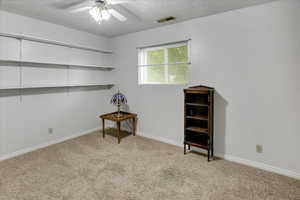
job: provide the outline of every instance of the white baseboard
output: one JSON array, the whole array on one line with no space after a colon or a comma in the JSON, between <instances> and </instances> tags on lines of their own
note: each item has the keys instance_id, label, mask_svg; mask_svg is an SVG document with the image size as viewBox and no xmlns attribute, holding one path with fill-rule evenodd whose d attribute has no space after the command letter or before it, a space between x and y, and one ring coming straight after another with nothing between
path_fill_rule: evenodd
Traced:
<instances>
[{"instance_id":1,"label":"white baseboard","mask_svg":"<svg viewBox=\"0 0 300 200\"><path fill-rule=\"evenodd\" d=\"M286 176L300 180L300 173L299 173L289 170L273 166L263 163L255 161L249 160L234 156L230 155L225 155L221 153L215 152L215 154L216 156L232 162L234 162L245 165L260 169L278 174ZM157 136L153 136L142 133L139 133L140 136L155 140L162 142L180 147L183 147L183 144L161 137ZM198 151L202 152L201 150Z\"/></svg>"},{"instance_id":2,"label":"white baseboard","mask_svg":"<svg viewBox=\"0 0 300 200\"><path fill-rule=\"evenodd\" d=\"M19 156L39 149L44 148L48 146L63 142L67 140L68 140L82 136L100 130L99 126L98 128L91 129L86 131L69 136L64 137L48 142L31 147L16 151L17 152L10 153L6 155L0 157L0 161L6 160L11 158Z\"/></svg>"},{"instance_id":3,"label":"white baseboard","mask_svg":"<svg viewBox=\"0 0 300 200\"><path fill-rule=\"evenodd\" d=\"M260 169L271 172L286 176L300 180L300 173L295 172L290 170L277 167L260 162L249 160L234 156L230 155L223 155L223 158L226 160L242 164Z\"/></svg>"},{"instance_id":4,"label":"white baseboard","mask_svg":"<svg viewBox=\"0 0 300 200\"><path fill-rule=\"evenodd\" d=\"M136 135L151 139L162 142L173 145L180 147L183 147L183 144L181 144L172 140L167 139L163 137L148 135L140 132Z\"/></svg>"}]
</instances>

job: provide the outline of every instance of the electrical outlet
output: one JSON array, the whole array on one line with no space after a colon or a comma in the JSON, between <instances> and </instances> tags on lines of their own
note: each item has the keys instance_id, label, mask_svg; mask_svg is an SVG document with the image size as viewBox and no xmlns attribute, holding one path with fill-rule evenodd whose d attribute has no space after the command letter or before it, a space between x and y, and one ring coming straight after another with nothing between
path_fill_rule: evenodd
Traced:
<instances>
[{"instance_id":1,"label":"electrical outlet","mask_svg":"<svg viewBox=\"0 0 300 200\"><path fill-rule=\"evenodd\" d=\"M256 152L259 153L263 153L263 146L258 144L256 146Z\"/></svg>"},{"instance_id":2,"label":"electrical outlet","mask_svg":"<svg viewBox=\"0 0 300 200\"><path fill-rule=\"evenodd\" d=\"M49 128L48 131L49 134L53 134L53 128Z\"/></svg>"}]
</instances>

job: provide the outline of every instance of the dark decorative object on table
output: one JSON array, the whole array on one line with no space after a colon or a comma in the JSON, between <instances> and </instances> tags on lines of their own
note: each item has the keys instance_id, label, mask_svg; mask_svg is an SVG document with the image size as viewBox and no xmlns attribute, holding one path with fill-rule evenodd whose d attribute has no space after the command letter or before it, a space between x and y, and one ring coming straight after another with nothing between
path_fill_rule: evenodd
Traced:
<instances>
[{"instance_id":1,"label":"dark decorative object on table","mask_svg":"<svg viewBox=\"0 0 300 200\"><path fill-rule=\"evenodd\" d=\"M110 102L112 104L117 106L118 107L117 116L115 117L122 117L121 109L121 105L123 105L127 104L127 100L124 94L123 94L118 91L116 94L114 94Z\"/></svg>"}]
</instances>

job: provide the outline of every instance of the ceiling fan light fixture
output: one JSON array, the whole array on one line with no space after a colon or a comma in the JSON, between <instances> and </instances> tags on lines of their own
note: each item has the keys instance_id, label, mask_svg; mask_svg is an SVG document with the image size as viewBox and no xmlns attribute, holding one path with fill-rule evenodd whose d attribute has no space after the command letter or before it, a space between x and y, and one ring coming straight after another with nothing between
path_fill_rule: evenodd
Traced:
<instances>
[{"instance_id":1,"label":"ceiling fan light fixture","mask_svg":"<svg viewBox=\"0 0 300 200\"><path fill-rule=\"evenodd\" d=\"M101 11L102 18L105 20L108 20L111 16L111 15L107 9L105 9Z\"/></svg>"},{"instance_id":2,"label":"ceiling fan light fixture","mask_svg":"<svg viewBox=\"0 0 300 200\"><path fill-rule=\"evenodd\" d=\"M96 22L100 23L105 20L108 20L111 16L110 12L106 9L106 7L99 6L95 6L89 10L90 15L91 15Z\"/></svg>"},{"instance_id":3,"label":"ceiling fan light fixture","mask_svg":"<svg viewBox=\"0 0 300 200\"><path fill-rule=\"evenodd\" d=\"M98 22L100 19L100 10L96 7L94 7L90 9L89 12L91 16L92 16L94 20Z\"/></svg>"}]
</instances>

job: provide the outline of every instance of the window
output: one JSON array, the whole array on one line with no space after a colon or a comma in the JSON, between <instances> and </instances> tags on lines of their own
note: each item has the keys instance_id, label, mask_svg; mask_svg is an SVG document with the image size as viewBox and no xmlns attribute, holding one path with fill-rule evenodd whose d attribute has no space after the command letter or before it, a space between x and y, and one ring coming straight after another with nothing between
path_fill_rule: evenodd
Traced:
<instances>
[{"instance_id":1,"label":"window","mask_svg":"<svg viewBox=\"0 0 300 200\"><path fill-rule=\"evenodd\" d=\"M186 84L188 81L188 66L190 65L189 46L189 41L181 42L165 45L164 45L139 49L139 84Z\"/></svg>"}]
</instances>

